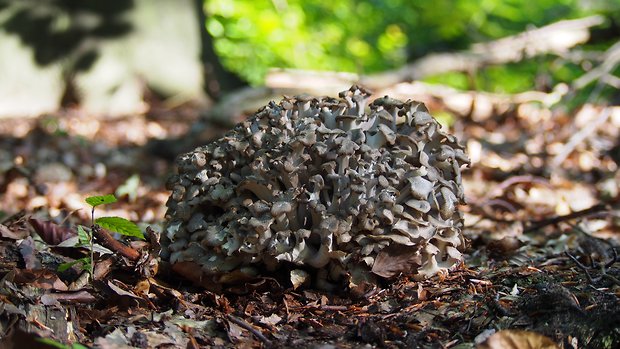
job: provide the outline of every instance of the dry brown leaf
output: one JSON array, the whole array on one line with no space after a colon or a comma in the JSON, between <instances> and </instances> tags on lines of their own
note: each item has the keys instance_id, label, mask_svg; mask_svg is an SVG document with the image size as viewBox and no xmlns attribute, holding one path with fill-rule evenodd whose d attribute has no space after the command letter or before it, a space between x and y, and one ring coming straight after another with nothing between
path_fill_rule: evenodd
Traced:
<instances>
[{"instance_id":1,"label":"dry brown leaf","mask_svg":"<svg viewBox=\"0 0 620 349\"><path fill-rule=\"evenodd\" d=\"M107 284L113 291L119 295L124 296L126 296L138 299L143 299L131 291L121 288L124 287L128 287L117 281L116 282L123 287L119 286L112 282L112 280L108 280Z\"/></svg>"},{"instance_id":2,"label":"dry brown leaf","mask_svg":"<svg viewBox=\"0 0 620 349\"><path fill-rule=\"evenodd\" d=\"M22 241L19 245L19 250L25 263L25 267L30 270L35 269L41 269L41 263L38 259L36 255L36 250L33 239L30 236Z\"/></svg>"},{"instance_id":3,"label":"dry brown leaf","mask_svg":"<svg viewBox=\"0 0 620 349\"><path fill-rule=\"evenodd\" d=\"M78 304L76 303L90 304L96 301L96 299L89 291L81 290L76 292L69 292L49 293L41 296L41 300L42 304L47 305L57 305L61 303L68 304Z\"/></svg>"},{"instance_id":4,"label":"dry brown leaf","mask_svg":"<svg viewBox=\"0 0 620 349\"><path fill-rule=\"evenodd\" d=\"M535 332L518 330L502 330L492 335L484 342L478 345L476 349L559 349L559 347L549 338Z\"/></svg>"},{"instance_id":5,"label":"dry brown leaf","mask_svg":"<svg viewBox=\"0 0 620 349\"><path fill-rule=\"evenodd\" d=\"M38 288L47 289L52 289L60 291L67 291L68 289L65 283L61 281L55 273L49 270L44 270L40 269L36 270L15 269L14 282L18 284L29 284L34 287Z\"/></svg>"},{"instance_id":6,"label":"dry brown leaf","mask_svg":"<svg viewBox=\"0 0 620 349\"><path fill-rule=\"evenodd\" d=\"M68 239L77 235L76 231L74 229L63 227L51 221L44 221L32 218L28 220L32 226L37 234L49 245L55 246Z\"/></svg>"},{"instance_id":7,"label":"dry brown leaf","mask_svg":"<svg viewBox=\"0 0 620 349\"><path fill-rule=\"evenodd\" d=\"M6 225L0 224L0 237L14 240L18 240L23 239L28 236L28 231L26 230L20 230L16 231L7 227Z\"/></svg>"},{"instance_id":8,"label":"dry brown leaf","mask_svg":"<svg viewBox=\"0 0 620 349\"><path fill-rule=\"evenodd\" d=\"M419 252L419 246L405 246L397 244L392 244L385 248L377 255L371 271L375 274L386 278L390 278L400 273L415 269L414 265L421 265L422 261Z\"/></svg>"},{"instance_id":9,"label":"dry brown leaf","mask_svg":"<svg viewBox=\"0 0 620 349\"><path fill-rule=\"evenodd\" d=\"M201 268L197 263L188 261L174 263L171 269L175 272L196 284L209 290L217 292L221 290L221 285L216 284L213 279L205 275Z\"/></svg>"}]
</instances>

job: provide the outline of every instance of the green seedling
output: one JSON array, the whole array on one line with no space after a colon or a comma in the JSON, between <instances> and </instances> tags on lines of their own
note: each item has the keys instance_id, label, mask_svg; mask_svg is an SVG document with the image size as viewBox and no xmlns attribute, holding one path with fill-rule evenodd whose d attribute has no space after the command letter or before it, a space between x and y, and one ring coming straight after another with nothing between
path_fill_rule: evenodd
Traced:
<instances>
[{"instance_id":1,"label":"green seedling","mask_svg":"<svg viewBox=\"0 0 620 349\"><path fill-rule=\"evenodd\" d=\"M62 272L72 267L73 265L80 264L83 270L88 270L92 280L94 269L94 240L92 232L95 229L101 228L127 236L131 236L144 239L142 232L136 224L122 217L109 216L101 217L95 219L95 210L98 206L117 202L117 199L113 194L101 196L92 196L84 199L91 207L91 228L86 228L81 225L77 227L78 237L78 243L75 245L79 247L87 246L91 255L68 263L63 263L58 267L58 271Z\"/></svg>"}]
</instances>

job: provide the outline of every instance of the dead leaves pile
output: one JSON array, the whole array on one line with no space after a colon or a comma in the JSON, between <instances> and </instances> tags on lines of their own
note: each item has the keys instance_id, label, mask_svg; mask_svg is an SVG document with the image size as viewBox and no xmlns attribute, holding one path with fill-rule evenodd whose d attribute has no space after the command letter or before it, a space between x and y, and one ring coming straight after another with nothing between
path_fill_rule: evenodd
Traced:
<instances>
[{"instance_id":1,"label":"dead leaves pile","mask_svg":"<svg viewBox=\"0 0 620 349\"><path fill-rule=\"evenodd\" d=\"M526 105L483 120L459 116L454 129L465 142L474 164L464 177L469 205L466 209L466 233L472 242L465 265L453 273L417 283L405 277L355 296L345 292L328 293L287 286L267 277L217 294L200 289L177 277L166 264L157 261L157 242L151 238L145 243L127 242L123 245L137 253L123 256L118 247L98 246L95 279L91 284L77 266L61 273L57 266L84 256L85 250L75 248L75 226L89 221L82 203L85 196L112 192L138 173L138 180L113 214L156 227L162 220L167 193L163 187L172 163L155 157L143 146L149 139L175 137L191 127L164 113L156 120L146 116L106 121L70 114L50 120L0 122L0 324L1 346L20 345L37 337L104 348L298 347L353 348L365 346L398 348L421 347L469 348L556 348L615 347L620 339L612 324L620 322L620 272L617 257L618 215L619 175L612 151L620 136L620 109L587 104L574 113L552 111L536 105Z\"/></svg>"}]
</instances>

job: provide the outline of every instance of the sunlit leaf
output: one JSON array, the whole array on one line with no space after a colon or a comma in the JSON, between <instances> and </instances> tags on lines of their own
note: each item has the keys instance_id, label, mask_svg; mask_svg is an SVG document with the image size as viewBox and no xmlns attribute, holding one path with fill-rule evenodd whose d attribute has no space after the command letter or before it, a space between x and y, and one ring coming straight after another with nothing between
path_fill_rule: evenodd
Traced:
<instances>
[{"instance_id":1,"label":"sunlit leaf","mask_svg":"<svg viewBox=\"0 0 620 349\"><path fill-rule=\"evenodd\" d=\"M87 232L85 230L82 226L78 226L77 228L78 236L78 240L80 245L86 245L90 244L90 234Z\"/></svg>"},{"instance_id":2,"label":"sunlit leaf","mask_svg":"<svg viewBox=\"0 0 620 349\"><path fill-rule=\"evenodd\" d=\"M99 206L100 205L113 203L117 202L117 201L116 197L112 194L107 194L109 195L99 196L92 196L85 199L86 202L93 207Z\"/></svg>"},{"instance_id":3,"label":"sunlit leaf","mask_svg":"<svg viewBox=\"0 0 620 349\"><path fill-rule=\"evenodd\" d=\"M136 224L124 218L120 217L101 217L97 219L96 218L95 223L105 229L116 232L120 233L121 235L137 237L144 240L143 234L139 228Z\"/></svg>"}]
</instances>

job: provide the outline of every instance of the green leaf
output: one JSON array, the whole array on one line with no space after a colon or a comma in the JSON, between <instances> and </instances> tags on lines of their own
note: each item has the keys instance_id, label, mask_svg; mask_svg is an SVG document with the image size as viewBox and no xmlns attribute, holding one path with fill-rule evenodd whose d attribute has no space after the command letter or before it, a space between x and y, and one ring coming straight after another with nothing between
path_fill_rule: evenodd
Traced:
<instances>
[{"instance_id":1,"label":"green leaf","mask_svg":"<svg viewBox=\"0 0 620 349\"><path fill-rule=\"evenodd\" d=\"M78 225L77 230L78 236L78 240L80 245L89 245L90 243L90 234L87 232L85 230L81 225Z\"/></svg>"},{"instance_id":2,"label":"green leaf","mask_svg":"<svg viewBox=\"0 0 620 349\"><path fill-rule=\"evenodd\" d=\"M117 232L123 235L137 237L144 240L143 234L139 228L136 224L128 220L121 217L101 217L97 219L94 222L103 228L112 231Z\"/></svg>"},{"instance_id":3,"label":"green leaf","mask_svg":"<svg viewBox=\"0 0 620 349\"><path fill-rule=\"evenodd\" d=\"M49 338L36 338L35 340L46 345L56 348L61 349L70 349L70 347L62 343L61 343Z\"/></svg>"},{"instance_id":4,"label":"green leaf","mask_svg":"<svg viewBox=\"0 0 620 349\"><path fill-rule=\"evenodd\" d=\"M85 269L89 269L90 263L90 259L89 257L85 257L74 261L60 264L57 268L58 273L59 272L63 272L69 269L70 268L74 265L78 264L82 264L82 268Z\"/></svg>"},{"instance_id":5,"label":"green leaf","mask_svg":"<svg viewBox=\"0 0 620 349\"><path fill-rule=\"evenodd\" d=\"M61 349L88 349L88 347L78 343L74 343L70 345L71 346L59 342L49 338L35 338L36 341L51 347Z\"/></svg>"},{"instance_id":6,"label":"green leaf","mask_svg":"<svg viewBox=\"0 0 620 349\"><path fill-rule=\"evenodd\" d=\"M112 194L107 194L109 195L99 196L92 196L85 199L86 202L93 207L99 206L100 205L113 203L117 202L117 201L116 197Z\"/></svg>"}]
</instances>

